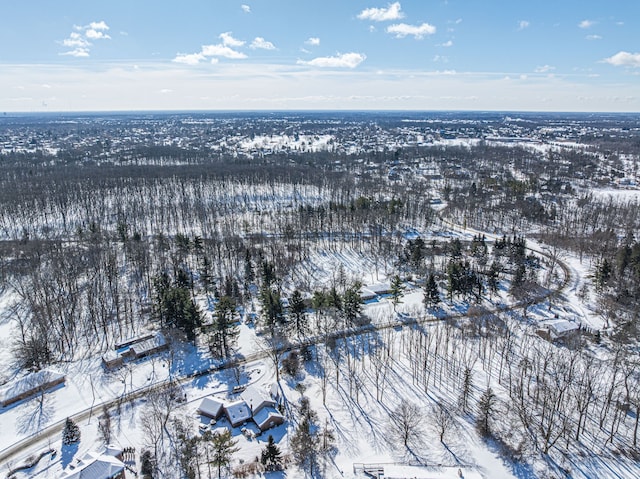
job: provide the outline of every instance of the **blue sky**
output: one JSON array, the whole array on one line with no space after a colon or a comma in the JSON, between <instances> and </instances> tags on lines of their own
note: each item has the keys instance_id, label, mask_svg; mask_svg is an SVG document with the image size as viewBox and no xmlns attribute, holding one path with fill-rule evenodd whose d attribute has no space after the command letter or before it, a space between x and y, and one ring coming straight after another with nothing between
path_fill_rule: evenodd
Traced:
<instances>
[{"instance_id":1,"label":"blue sky","mask_svg":"<svg viewBox=\"0 0 640 479\"><path fill-rule=\"evenodd\" d=\"M135 0L25 0L4 3L0 17L0 111L165 110L397 109L452 110L617 111L640 111L640 1L563 0L527 2L509 0L407 0L398 2L347 0L185 0L178 2Z\"/></svg>"}]
</instances>

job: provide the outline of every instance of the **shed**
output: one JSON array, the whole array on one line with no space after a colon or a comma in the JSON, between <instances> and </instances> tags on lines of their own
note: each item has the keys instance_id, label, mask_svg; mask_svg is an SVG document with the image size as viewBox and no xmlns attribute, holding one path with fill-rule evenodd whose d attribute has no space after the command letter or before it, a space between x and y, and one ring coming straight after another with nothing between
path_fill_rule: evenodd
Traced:
<instances>
[{"instance_id":1,"label":"shed","mask_svg":"<svg viewBox=\"0 0 640 479\"><path fill-rule=\"evenodd\" d=\"M169 348L164 337L161 333L156 333L153 337L146 339L142 342L136 343L130 346L130 350L135 358L140 358L148 356L164 350Z\"/></svg>"},{"instance_id":2,"label":"shed","mask_svg":"<svg viewBox=\"0 0 640 479\"><path fill-rule=\"evenodd\" d=\"M199 414L217 420L221 415L223 411L224 407L223 402L215 398L209 397L205 397L200 404L197 410Z\"/></svg>"},{"instance_id":3,"label":"shed","mask_svg":"<svg viewBox=\"0 0 640 479\"><path fill-rule=\"evenodd\" d=\"M109 351L103 355L102 360L102 364L104 368L110 370L118 368L124 364L124 358L119 352L115 351Z\"/></svg>"},{"instance_id":4,"label":"shed","mask_svg":"<svg viewBox=\"0 0 640 479\"><path fill-rule=\"evenodd\" d=\"M48 369L44 369L39 371L29 374L0 388L0 405L4 407L37 394L41 394L48 390L53 388L58 385L64 383L65 379L64 374Z\"/></svg>"}]
</instances>

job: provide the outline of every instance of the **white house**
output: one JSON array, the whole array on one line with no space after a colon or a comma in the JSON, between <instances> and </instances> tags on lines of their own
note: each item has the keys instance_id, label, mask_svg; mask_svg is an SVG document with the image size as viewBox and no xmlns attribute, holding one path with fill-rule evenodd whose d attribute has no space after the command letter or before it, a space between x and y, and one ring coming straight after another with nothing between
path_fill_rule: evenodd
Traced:
<instances>
[{"instance_id":1,"label":"white house","mask_svg":"<svg viewBox=\"0 0 640 479\"><path fill-rule=\"evenodd\" d=\"M93 451L88 452L74 464L69 466L60 477L60 479L82 479L86 478L97 479L125 479L125 467L122 461L122 455L123 451L113 446L107 446L104 452L100 453Z\"/></svg>"},{"instance_id":2,"label":"white house","mask_svg":"<svg viewBox=\"0 0 640 479\"><path fill-rule=\"evenodd\" d=\"M253 386L249 386L242 394L241 397L249 407L252 413L252 418L260 430L264 431L279 424L283 424L285 419L276 409L276 403L267 392L259 389Z\"/></svg>"}]
</instances>

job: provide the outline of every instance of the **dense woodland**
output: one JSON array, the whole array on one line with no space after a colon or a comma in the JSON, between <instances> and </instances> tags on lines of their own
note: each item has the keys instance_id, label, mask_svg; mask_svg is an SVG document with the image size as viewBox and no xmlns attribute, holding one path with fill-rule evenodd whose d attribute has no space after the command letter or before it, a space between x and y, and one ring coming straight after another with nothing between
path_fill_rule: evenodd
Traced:
<instances>
[{"instance_id":1,"label":"dense woodland","mask_svg":"<svg viewBox=\"0 0 640 479\"><path fill-rule=\"evenodd\" d=\"M419 116L353 114L340 118L326 114L276 117L190 116L90 117L73 120L19 118L0 122L0 268L0 288L14 297L9 313L19 327L13 346L17 365L31 370L105 351L124 338L152 329L164 330L170 340L206 344L214 358L232 358L237 337L235 322L244 311L256 311L278 368L294 377L299 361L316 361L323 385L342 384L356 404L368 396L382 402L394 368L410 367L415 386L429 392L455 391L460 400L433 413L441 427L440 441L452 426L450 415L475 422L480 433L495 440L513 460L526 462L532 454L584 453L586 437L590 448L637 458L640 387L637 350L640 303L640 204L591 192L625 178L637 178L640 141L636 118L623 116L507 118L498 114L467 118L443 114L424 124ZM467 303L469 316L444 321L434 329L352 333L370 322L362 313L361 280L339 269L322 283L306 269L312 255L317 251L356 251L382 271L392 272L392 299L399 301L406 283L424 289L424 315L437 310L442 301ZM558 346L530 336L526 308L562 283L553 263L564 251L578 255L593 271L583 295L595 301L609 328ZM331 450L308 435L331 433L311 426L314 411L298 411L298 439L317 446L293 448L293 460L312 471ZM455 239L423 240L419 232L444 229L442 219L503 237L492 243L479 234L470 243ZM193 477L199 469L197 447L178 426L170 434L183 438L184 448L174 451L185 476ZM314 335L324 336L324 344L301 352L301 358L280 355L281 346ZM517 308L496 314L487 308L501 288L506 288ZM507 394L500 397L474 380L474 367L486 371ZM286 134L294 146L239 146L258 137L272 138ZM526 250L527 237L548 245L551 255L542 257ZM207 317L197 303L202 297L213 298L216 312ZM534 139L539 143L491 141L498 136ZM333 138L321 149L312 145L323 134ZM411 403L393 412L397 418L411 414ZM152 455L161 467L161 436ZM410 446L411 429L399 433L405 446ZM543 140L560 146L544 150L536 146ZM593 355L593 347L606 348L607 354ZM464 138L466 143L445 142L446 138ZM364 377L369 377L371 389L363 391Z\"/></svg>"}]
</instances>

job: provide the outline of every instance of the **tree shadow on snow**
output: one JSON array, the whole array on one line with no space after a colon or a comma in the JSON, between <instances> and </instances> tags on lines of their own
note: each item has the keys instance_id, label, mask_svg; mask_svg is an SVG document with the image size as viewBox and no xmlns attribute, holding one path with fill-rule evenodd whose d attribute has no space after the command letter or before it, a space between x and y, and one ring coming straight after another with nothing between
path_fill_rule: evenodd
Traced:
<instances>
[{"instance_id":1,"label":"tree shadow on snow","mask_svg":"<svg viewBox=\"0 0 640 479\"><path fill-rule=\"evenodd\" d=\"M55 410L52 399L43 392L40 396L26 401L20 407L24 410L19 416L17 420L16 427L18 433L26 435L31 435L46 426L50 422Z\"/></svg>"},{"instance_id":2,"label":"tree shadow on snow","mask_svg":"<svg viewBox=\"0 0 640 479\"><path fill-rule=\"evenodd\" d=\"M61 445L61 456L60 460L63 468L64 469L72 462L74 457L77 453L79 448L79 443L77 442L70 445Z\"/></svg>"}]
</instances>

